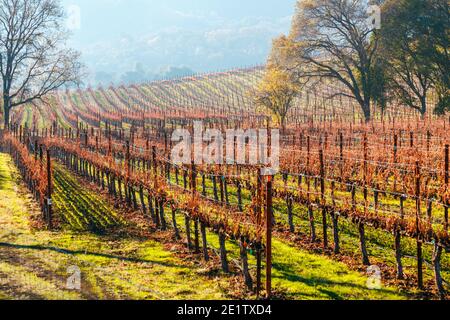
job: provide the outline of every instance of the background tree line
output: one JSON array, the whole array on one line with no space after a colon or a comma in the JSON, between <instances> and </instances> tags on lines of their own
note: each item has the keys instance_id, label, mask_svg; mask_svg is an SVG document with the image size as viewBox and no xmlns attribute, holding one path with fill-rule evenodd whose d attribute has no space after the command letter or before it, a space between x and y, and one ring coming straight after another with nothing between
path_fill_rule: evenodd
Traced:
<instances>
[{"instance_id":1,"label":"background tree line","mask_svg":"<svg viewBox=\"0 0 450 320\"><path fill-rule=\"evenodd\" d=\"M355 100L360 107L366 121L371 119L374 106L382 112L391 103L397 102L414 109L425 115L428 111L427 99L432 92L438 99L432 110L439 115L450 111L449 76L449 27L450 21L448 0L381 0L377 1L357 0L303 0L298 2L289 35L274 39L272 52L268 61L266 74L257 91L256 102L276 115L284 128L286 116L294 101L293 97L305 86L312 87L320 83L338 82L346 89L338 94ZM377 7L381 15L377 17ZM284 83L272 84L282 80ZM295 88L296 92L287 89ZM286 101L291 101L288 107Z\"/></svg>"}]
</instances>

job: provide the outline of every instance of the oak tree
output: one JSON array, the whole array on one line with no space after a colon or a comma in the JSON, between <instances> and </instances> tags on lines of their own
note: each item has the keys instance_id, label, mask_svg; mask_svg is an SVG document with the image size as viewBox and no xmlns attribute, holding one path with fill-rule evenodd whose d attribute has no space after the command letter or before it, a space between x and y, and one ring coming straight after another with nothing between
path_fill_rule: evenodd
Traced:
<instances>
[{"instance_id":1,"label":"oak tree","mask_svg":"<svg viewBox=\"0 0 450 320\"><path fill-rule=\"evenodd\" d=\"M4 122L5 126L9 124L10 112L12 108L32 102L37 99L43 99L45 95L66 85L78 84L80 77L82 66L79 61L79 53L67 47L68 32L65 27L65 14L59 0L0 0L0 69L2 84Z\"/></svg>"}]
</instances>

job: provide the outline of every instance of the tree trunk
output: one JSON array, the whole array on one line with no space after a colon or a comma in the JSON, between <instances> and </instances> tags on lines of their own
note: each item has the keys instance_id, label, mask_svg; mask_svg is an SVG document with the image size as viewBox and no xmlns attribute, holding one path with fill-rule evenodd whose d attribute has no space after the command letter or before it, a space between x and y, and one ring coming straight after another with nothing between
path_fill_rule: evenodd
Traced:
<instances>
[{"instance_id":1,"label":"tree trunk","mask_svg":"<svg viewBox=\"0 0 450 320\"><path fill-rule=\"evenodd\" d=\"M3 101L3 108L4 114L3 112L4 118L4 128L6 128L7 127L9 123L10 113L10 100L9 96L5 95L4 94Z\"/></svg>"},{"instance_id":2,"label":"tree trunk","mask_svg":"<svg viewBox=\"0 0 450 320\"><path fill-rule=\"evenodd\" d=\"M365 122L368 123L371 119L370 101L371 100L366 100L368 101L363 101L361 106L362 106L363 111L365 119Z\"/></svg>"},{"instance_id":3,"label":"tree trunk","mask_svg":"<svg viewBox=\"0 0 450 320\"><path fill-rule=\"evenodd\" d=\"M420 100L421 100L421 109L420 111L421 115L421 119L424 120L427 109L426 96L425 94Z\"/></svg>"},{"instance_id":4,"label":"tree trunk","mask_svg":"<svg viewBox=\"0 0 450 320\"><path fill-rule=\"evenodd\" d=\"M281 134L284 135L286 131L286 115L282 115L280 120L281 130Z\"/></svg>"}]
</instances>

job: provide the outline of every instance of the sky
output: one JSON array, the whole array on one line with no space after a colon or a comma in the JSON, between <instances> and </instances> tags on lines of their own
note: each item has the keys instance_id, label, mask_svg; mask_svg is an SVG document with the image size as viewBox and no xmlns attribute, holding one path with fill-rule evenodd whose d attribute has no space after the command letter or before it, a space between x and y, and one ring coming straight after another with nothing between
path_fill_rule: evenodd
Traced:
<instances>
[{"instance_id":1,"label":"sky","mask_svg":"<svg viewBox=\"0 0 450 320\"><path fill-rule=\"evenodd\" d=\"M108 73L119 79L121 74L138 68L155 73L169 67L186 67L198 72L221 70L265 63L273 38L289 31L296 0L118 0L62 0L68 15L68 25L73 33L69 45L82 53L82 59L94 79L96 73Z\"/></svg>"}]
</instances>

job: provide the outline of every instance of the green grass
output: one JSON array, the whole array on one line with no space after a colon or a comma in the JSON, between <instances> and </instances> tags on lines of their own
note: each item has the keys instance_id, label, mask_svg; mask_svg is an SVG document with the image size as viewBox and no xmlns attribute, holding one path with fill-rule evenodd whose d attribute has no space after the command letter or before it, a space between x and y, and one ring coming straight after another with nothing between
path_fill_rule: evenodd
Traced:
<instances>
[{"instance_id":1,"label":"green grass","mask_svg":"<svg viewBox=\"0 0 450 320\"><path fill-rule=\"evenodd\" d=\"M226 299L225 289L228 285L226 278L211 278L198 274L196 267L183 261L164 249L163 245L152 240L98 235L90 233L83 233L67 230L52 232L32 229L29 217L40 213L31 209L32 202L29 195L21 193L16 181L17 172L8 156L0 153L0 226L0 298L5 299ZM66 281L70 275L66 269L71 266L78 266L81 270L81 291L73 291L66 289ZM94 202L92 206L107 205L104 203ZM102 201L97 197L95 201Z\"/></svg>"},{"instance_id":2,"label":"green grass","mask_svg":"<svg viewBox=\"0 0 450 320\"><path fill-rule=\"evenodd\" d=\"M367 283L368 277L356 271L352 271L343 263L337 262L328 257L312 254L296 247L292 244L278 239L274 239L272 248L273 252L273 267L272 272L274 292L285 299L298 300L400 300L407 299L408 295L400 292L397 288L382 285L379 290L368 289ZM226 247L230 266L239 264L239 245L234 241L226 241ZM208 245L218 253L219 247L218 235L208 231L207 236ZM249 252L249 265L254 279L255 279L256 259L253 252ZM185 230L182 216L178 215L177 221L181 231ZM263 262L263 281L265 274L265 266Z\"/></svg>"},{"instance_id":3,"label":"green grass","mask_svg":"<svg viewBox=\"0 0 450 320\"><path fill-rule=\"evenodd\" d=\"M118 215L115 210L99 197L82 186L78 182L71 174L60 165L56 163L54 165L54 192L53 196L56 211L62 219L65 226L77 231L90 231L100 233L117 226L124 224L124 222Z\"/></svg>"},{"instance_id":4,"label":"green grass","mask_svg":"<svg viewBox=\"0 0 450 320\"><path fill-rule=\"evenodd\" d=\"M331 287L329 298L334 298L355 299L392 299L405 298L405 296L397 295L392 288L379 291L364 291L365 285L366 277L357 272L352 273L348 275L348 285L315 275L306 276L303 284L299 284L301 277L292 277L283 270L278 273L281 280L274 283L292 299L303 299L309 297L301 294L305 286ZM367 227L368 250L374 265L385 263L391 266L395 266L395 258L393 248L393 236L386 232ZM342 252L360 259L358 232L354 224L347 220L341 218L340 222L341 242ZM289 245L288 249L278 246L284 245L280 239L273 246L274 256L283 261L283 256L278 254L279 251L289 251L288 256L296 255L296 261L290 261L289 265L291 270L301 272L311 269L307 262L300 262L308 252ZM342 268L336 273L339 275L349 271L348 267L331 259L315 254L305 261L323 260L324 268L319 270L318 274L325 274L330 270ZM294 211L295 217L294 222L299 230L303 231L304 236L309 228L306 208L295 204ZM287 226L287 210L285 202L275 198L274 209L278 222ZM414 258L407 256L403 258L405 272L416 274ZM403 238L404 255L414 255L413 239ZM322 237L321 213L316 211L315 215L316 225L316 232L319 238ZM239 250L237 244L231 244L230 258L237 262L239 258ZM236 186L228 185L230 203L237 203ZM219 246L216 234L208 234L208 241L210 246L217 250ZM243 206L250 205L251 197L249 190L243 189L242 194ZM211 180L207 178L206 183L207 194L209 198L213 198L213 188ZM327 299L326 294L317 289L311 297L318 299ZM431 280L433 276L431 268L425 268L425 275L427 280ZM431 252L425 245L425 259L430 259ZM178 186L183 186L183 175L180 170ZM444 273L446 275L447 257L443 258ZM171 183L176 184L175 175L171 174ZM184 223L181 219L178 223L179 227L184 228ZM274 275L278 270L278 264L274 263ZM197 182L197 191L201 193L201 185ZM340 267L328 268L333 263ZM329 237L332 238L332 231L329 226ZM250 263L256 265L254 261L250 258ZM313 269L317 269L317 264L314 264ZM285 262L280 264L286 266Z\"/></svg>"},{"instance_id":5,"label":"green grass","mask_svg":"<svg viewBox=\"0 0 450 320\"><path fill-rule=\"evenodd\" d=\"M208 276L196 265L181 260L157 242L147 239L121 235L102 235L80 231L68 224L58 232L39 231L31 228L29 221L31 200L25 195L18 192L19 188L13 178L16 174L8 156L0 153L0 196L8 200L0 206L0 222L7 227L0 229L0 254L1 258L0 273L6 275L6 284L0 285L0 297L6 298L45 299L227 299L230 288L230 277L219 272ZM287 299L403 299L408 298L394 288L384 287L380 290L369 290L366 285L367 277L330 258L309 253L285 241L275 239L273 245L273 286L276 293ZM92 209L107 208L120 224L119 214L113 210L101 196L96 195L84 188L85 206ZM65 288L65 283L68 276L67 267L75 265L81 269L82 279L82 291L70 291ZM83 189L76 179L62 167L57 165L57 173L66 178L72 189L65 191L75 195ZM239 247L234 241L226 241L230 264L239 263ZM208 231L208 242L211 248L218 248L218 236ZM255 259L251 252L249 258L251 273L255 274ZM184 232L182 217L179 213L177 221L180 228ZM248 298L255 298L250 293ZM29 277L32 273L37 277ZM168 223L172 220L167 216ZM72 215L76 213L64 213ZM166 210L168 216L170 211Z\"/></svg>"},{"instance_id":6,"label":"green grass","mask_svg":"<svg viewBox=\"0 0 450 320\"><path fill-rule=\"evenodd\" d=\"M396 266L394 246L394 235L387 232L366 225L366 243L369 256L372 264L376 265L381 264L385 264L393 268ZM359 234L356 225L346 219L339 219L339 228L341 252L354 257L360 261L361 257L359 246ZM416 243L414 239L407 237L402 237L402 261L405 273L412 277L417 274L417 262L415 258L416 250ZM307 208L296 204L293 209L294 217L294 223L296 227L297 233L301 233L304 237L309 237L309 224ZM433 282L434 276L431 259L432 259L433 246L426 243L423 247L423 256L426 263L424 265L424 279L429 282ZM274 210L278 222L287 227L287 210L285 201L277 199L274 203ZM443 279L450 279L450 255L443 253L441 263ZM316 210L314 214L317 238L323 239L322 217L320 212ZM330 218L328 218L328 237L330 242L330 246L333 246L333 236Z\"/></svg>"},{"instance_id":7,"label":"green grass","mask_svg":"<svg viewBox=\"0 0 450 320\"><path fill-rule=\"evenodd\" d=\"M349 271L345 264L334 261L328 257L315 255L299 250L293 250L291 246L279 240L275 240L273 244L274 258L273 283L275 287L285 288L289 297L297 299L318 299L322 300L326 299L341 300L345 299L370 300L391 300L404 299L407 297L398 293L396 289L387 287L383 287L379 290L369 290L367 286L367 277L363 276L359 273L354 271Z\"/></svg>"},{"instance_id":8,"label":"green grass","mask_svg":"<svg viewBox=\"0 0 450 320\"><path fill-rule=\"evenodd\" d=\"M386 264L394 269L396 265L394 247L394 236L388 232L368 226L366 226L366 244L371 261L373 265ZM357 226L348 219L341 218L339 221L339 227L341 252L347 255L353 256L360 261L359 236ZM402 237L402 252L403 256L402 260L405 274L406 273L413 277L417 272L416 268L417 262L414 257L416 253L416 248L415 239L407 237ZM305 237L309 237L309 217L305 206L294 203L293 207L294 223L296 227L296 233ZM423 255L425 260L424 269L424 273L425 281L433 282L434 276L432 265L432 258L433 246L426 243L423 247ZM274 212L277 222L286 227L288 226L287 207L286 203L283 199L277 198L274 201ZM320 210L314 210L317 239L323 239L322 215ZM450 279L450 255L444 253L442 256L442 275L444 279ZM230 203L237 204L237 188L233 185L228 185L229 198ZM251 196L249 191L243 188L242 191L243 206L251 204ZM213 185L210 179L206 179L206 188L208 197L213 199ZM329 240L332 246L333 235L331 225L331 217L328 215L328 234ZM395 201L391 196L382 200L385 205L390 204ZM176 184L174 174L171 174L171 183ZM201 193L201 185L197 182L197 190ZM180 177L179 185L182 185L182 173ZM412 204L405 203L405 208ZM314 189L313 184L311 181L311 188ZM356 196L362 197L361 193Z\"/></svg>"}]
</instances>

